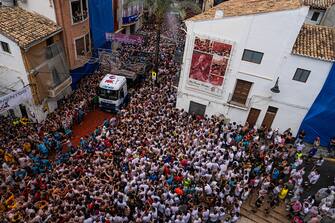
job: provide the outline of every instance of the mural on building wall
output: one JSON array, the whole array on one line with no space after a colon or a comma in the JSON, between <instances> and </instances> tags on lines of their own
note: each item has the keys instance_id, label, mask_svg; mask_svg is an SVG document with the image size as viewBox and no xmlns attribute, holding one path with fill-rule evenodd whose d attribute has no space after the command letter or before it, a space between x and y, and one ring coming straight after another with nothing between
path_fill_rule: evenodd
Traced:
<instances>
[{"instance_id":1,"label":"mural on building wall","mask_svg":"<svg viewBox=\"0 0 335 223\"><path fill-rule=\"evenodd\" d=\"M217 94L221 93L221 89L224 82L224 77L226 73L232 50L232 45L228 43L220 42L202 38L196 37L195 39L190 70L189 76L189 80L188 84L193 87L197 87L197 89L206 91Z\"/></svg>"},{"instance_id":2,"label":"mural on building wall","mask_svg":"<svg viewBox=\"0 0 335 223\"><path fill-rule=\"evenodd\" d=\"M194 51L192 57L191 68L189 77L192 79L199 80L199 81L208 82L209 80L209 74L211 66L213 56L209 54L203 53L196 51Z\"/></svg>"}]
</instances>

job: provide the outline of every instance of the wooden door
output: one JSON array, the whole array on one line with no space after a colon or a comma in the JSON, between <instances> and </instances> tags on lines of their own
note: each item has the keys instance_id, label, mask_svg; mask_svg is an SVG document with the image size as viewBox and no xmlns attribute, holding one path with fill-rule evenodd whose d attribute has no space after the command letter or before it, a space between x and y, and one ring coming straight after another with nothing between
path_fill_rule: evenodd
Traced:
<instances>
[{"instance_id":1,"label":"wooden door","mask_svg":"<svg viewBox=\"0 0 335 223\"><path fill-rule=\"evenodd\" d=\"M22 117L26 117L27 119L28 116L26 108L24 105L21 104L19 105Z\"/></svg>"},{"instance_id":2,"label":"wooden door","mask_svg":"<svg viewBox=\"0 0 335 223\"><path fill-rule=\"evenodd\" d=\"M264 125L268 128L270 128L272 124L278 110L278 108L270 106L269 106L265 116L263 120L262 125Z\"/></svg>"},{"instance_id":3,"label":"wooden door","mask_svg":"<svg viewBox=\"0 0 335 223\"><path fill-rule=\"evenodd\" d=\"M246 102L252 85L252 82L250 82L243 80L238 79L236 83L235 89L233 94L232 97L231 101L234 102L244 105L245 105Z\"/></svg>"},{"instance_id":4,"label":"wooden door","mask_svg":"<svg viewBox=\"0 0 335 223\"><path fill-rule=\"evenodd\" d=\"M253 108L251 108L248 116L247 121L249 123L249 127L252 128L256 123L258 118L261 111L261 110Z\"/></svg>"}]
</instances>

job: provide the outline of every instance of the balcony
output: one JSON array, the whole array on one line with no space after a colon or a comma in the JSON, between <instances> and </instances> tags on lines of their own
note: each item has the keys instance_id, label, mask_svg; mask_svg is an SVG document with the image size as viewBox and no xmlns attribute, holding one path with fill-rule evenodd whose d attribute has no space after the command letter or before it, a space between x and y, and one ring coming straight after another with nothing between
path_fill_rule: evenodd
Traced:
<instances>
[{"instance_id":1,"label":"balcony","mask_svg":"<svg viewBox=\"0 0 335 223\"><path fill-rule=\"evenodd\" d=\"M48 92L48 96L51 98L55 98L61 94L66 88L70 86L72 82L72 78L70 77L67 78L67 79L57 86L52 89L49 89Z\"/></svg>"}]
</instances>

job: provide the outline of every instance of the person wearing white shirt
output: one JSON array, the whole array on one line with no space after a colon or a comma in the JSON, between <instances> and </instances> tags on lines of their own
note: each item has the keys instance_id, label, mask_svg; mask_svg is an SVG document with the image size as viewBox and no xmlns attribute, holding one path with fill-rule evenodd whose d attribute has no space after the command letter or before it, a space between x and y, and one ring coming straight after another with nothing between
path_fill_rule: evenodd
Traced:
<instances>
[{"instance_id":1,"label":"person wearing white shirt","mask_svg":"<svg viewBox=\"0 0 335 223\"><path fill-rule=\"evenodd\" d=\"M234 213L236 214L232 217L231 222L231 223L235 223L239 220L240 216L239 213Z\"/></svg>"},{"instance_id":2,"label":"person wearing white shirt","mask_svg":"<svg viewBox=\"0 0 335 223\"><path fill-rule=\"evenodd\" d=\"M193 207L192 212L191 216L192 214L192 218L197 218L198 216L198 208L194 208Z\"/></svg>"},{"instance_id":3,"label":"person wearing white shirt","mask_svg":"<svg viewBox=\"0 0 335 223\"><path fill-rule=\"evenodd\" d=\"M319 180L320 176L320 175L317 170L315 170L311 172L308 177L310 184L314 185Z\"/></svg>"},{"instance_id":4,"label":"person wearing white shirt","mask_svg":"<svg viewBox=\"0 0 335 223\"><path fill-rule=\"evenodd\" d=\"M209 215L210 213L208 209L207 208L204 212L203 210L202 217L203 215L203 219L205 222L209 219Z\"/></svg>"},{"instance_id":5,"label":"person wearing white shirt","mask_svg":"<svg viewBox=\"0 0 335 223\"><path fill-rule=\"evenodd\" d=\"M198 218L193 219L193 223L202 223L203 222L201 218L200 217L196 217Z\"/></svg>"},{"instance_id":6,"label":"person wearing white shirt","mask_svg":"<svg viewBox=\"0 0 335 223\"><path fill-rule=\"evenodd\" d=\"M184 222L181 215L178 215L176 221L175 219L175 223L184 223Z\"/></svg>"},{"instance_id":7,"label":"person wearing white shirt","mask_svg":"<svg viewBox=\"0 0 335 223\"><path fill-rule=\"evenodd\" d=\"M225 211L223 207L221 207L218 214L219 216L218 215L218 219L221 223L224 219L225 217Z\"/></svg>"},{"instance_id":8,"label":"person wearing white shirt","mask_svg":"<svg viewBox=\"0 0 335 223\"><path fill-rule=\"evenodd\" d=\"M165 215L168 219L170 217L172 212L171 213L171 209L167 206L165 209Z\"/></svg>"},{"instance_id":9,"label":"person wearing white shirt","mask_svg":"<svg viewBox=\"0 0 335 223\"><path fill-rule=\"evenodd\" d=\"M209 184L207 184L204 189L206 194L209 195L213 194L212 193L212 189Z\"/></svg>"},{"instance_id":10,"label":"person wearing white shirt","mask_svg":"<svg viewBox=\"0 0 335 223\"><path fill-rule=\"evenodd\" d=\"M177 213L179 209L177 206L171 206L171 210L173 214L173 215Z\"/></svg>"},{"instance_id":11,"label":"person wearing white shirt","mask_svg":"<svg viewBox=\"0 0 335 223\"><path fill-rule=\"evenodd\" d=\"M215 212L217 211L214 210L214 212L210 213L209 218L210 218L210 222L217 222L219 218L219 214Z\"/></svg>"},{"instance_id":12,"label":"person wearing white shirt","mask_svg":"<svg viewBox=\"0 0 335 223\"><path fill-rule=\"evenodd\" d=\"M187 212L183 217L183 222L186 223L190 222L190 220L191 216L189 212Z\"/></svg>"},{"instance_id":13,"label":"person wearing white shirt","mask_svg":"<svg viewBox=\"0 0 335 223\"><path fill-rule=\"evenodd\" d=\"M145 223L149 223L151 220L151 213L149 212L148 214L142 217L143 222Z\"/></svg>"}]
</instances>

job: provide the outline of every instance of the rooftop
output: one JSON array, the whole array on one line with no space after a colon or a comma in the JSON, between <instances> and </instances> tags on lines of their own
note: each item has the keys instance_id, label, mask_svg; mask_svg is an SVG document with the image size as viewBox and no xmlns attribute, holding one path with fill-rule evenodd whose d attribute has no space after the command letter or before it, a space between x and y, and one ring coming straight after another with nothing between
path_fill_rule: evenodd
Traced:
<instances>
[{"instance_id":1,"label":"rooftop","mask_svg":"<svg viewBox=\"0 0 335 223\"><path fill-rule=\"evenodd\" d=\"M216 10L222 10L224 13L224 17L237 16L265 13L278 11L291 10L296 9L302 6L302 2L299 0L229 0L218 5L200 14L190 18L187 20L192 21L209 20L214 19Z\"/></svg>"},{"instance_id":2,"label":"rooftop","mask_svg":"<svg viewBox=\"0 0 335 223\"><path fill-rule=\"evenodd\" d=\"M312 7L313 8L318 9L325 10L335 4L335 0L304 0L304 4Z\"/></svg>"},{"instance_id":3,"label":"rooftop","mask_svg":"<svg viewBox=\"0 0 335 223\"><path fill-rule=\"evenodd\" d=\"M305 56L327 61L335 62L335 27L328 27L308 24L304 24L298 36L294 45L292 53L298 55Z\"/></svg>"},{"instance_id":4,"label":"rooftop","mask_svg":"<svg viewBox=\"0 0 335 223\"><path fill-rule=\"evenodd\" d=\"M60 27L52 21L38 14L29 12L22 9L18 7L10 7L0 6L0 33L4 35L15 42L21 47L25 49L31 47L34 43L39 41L46 37L50 36L61 30L61 27Z\"/></svg>"}]
</instances>

